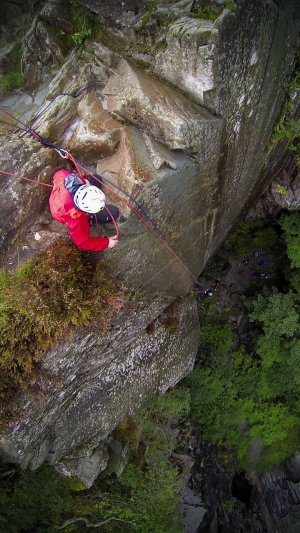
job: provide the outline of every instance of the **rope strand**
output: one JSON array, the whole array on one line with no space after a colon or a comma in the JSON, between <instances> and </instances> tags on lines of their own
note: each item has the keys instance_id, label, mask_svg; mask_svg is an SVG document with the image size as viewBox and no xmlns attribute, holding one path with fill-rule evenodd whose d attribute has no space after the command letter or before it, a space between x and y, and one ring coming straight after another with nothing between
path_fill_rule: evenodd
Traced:
<instances>
[{"instance_id":1,"label":"rope strand","mask_svg":"<svg viewBox=\"0 0 300 533\"><path fill-rule=\"evenodd\" d=\"M105 178L96 175L80 163L66 150L48 140L43 137L30 126L29 128L20 121L19 121L25 128L18 128L24 130L36 140L45 146L56 150L60 156L71 161L79 175L82 178L81 170L87 175L92 177L100 184L126 205L144 224L162 244L165 248L187 272L196 283L198 282L197 278L181 258L176 253L166 239L166 238L161 235L159 229L142 207L123 190L118 187ZM112 187L113 187L129 198L129 201L116 192ZM24 179L49 186L49 184L45 184L41 182L37 182L28 178L22 177L20 178ZM7 112L3 110L10 118L15 118ZM107 181L109 185L103 182ZM117 235L119 235L119 231L117 230ZM13 175L17 177L21 176ZM133 202L136 207L134 207Z\"/></svg>"},{"instance_id":2,"label":"rope strand","mask_svg":"<svg viewBox=\"0 0 300 533\"><path fill-rule=\"evenodd\" d=\"M37 185L40 185L48 187L52 189L54 187L50 184L48 184L44 182L42 182L38 180L31 179L27 177L8 172L9 171L4 171L0 170L0 172L1 174L10 176L27 181L33 183Z\"/></svg>"}]
</instances>

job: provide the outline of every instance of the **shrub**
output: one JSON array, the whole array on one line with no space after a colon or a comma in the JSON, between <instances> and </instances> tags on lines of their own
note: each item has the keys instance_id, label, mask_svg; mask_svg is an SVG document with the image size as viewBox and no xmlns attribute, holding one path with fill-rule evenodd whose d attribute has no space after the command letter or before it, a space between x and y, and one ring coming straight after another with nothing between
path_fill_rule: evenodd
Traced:
<instances>
[{"instance_id":1,"label":"shrub","mask_svg":"<svg viewBox=\"0 0 300 533\"><path fill-rule=\"evenodd\" d=\"M82 31L78 32L72 34L71 38L75 45L79 45L82 44L87 37L91 36L92 32L93 31L89 28L87 29L83 29Z\"/></svg>"},{"instance_id":2,"label":"shrub","mask_svg":"<svg viewBox=\"0 0 300 533\"><path fill-rule=\"evenodd\" d=\"M95 17L90 10L86 8L77 0L68 0L68 3L70 12L70 16L73 28L73 32L71 36L71 39L74 45L79 45L83 43L87 37L94 37L99 34L103 34L104 26L97 21Z\"/></svg>"},{"instance_id":3,"label":"shrub","mask_svg":"<svg viewBox=\"0 0 300 533\"><path fill-rule=\"evenodd\" d=\"M207 7L203 6L198 8L194 10L190 13L190 17L200 19L206 19L214 21L220 16L220 11L214 8Z\"/></svg>"},{"instance_id":4,"label":"shrub","mask_svg":"<svg viewBox=\"0 0 300 533\"><path fill-rule=\"evenodd\" d=\"M239 227L227 240L224 245L226 250L230 253L233 253L236 258L241 258L257 251L262 251L271 250L277 242L278 237L275 229L271 226L265 226L264 221L260 219L242 223Z\"/></svg>"},{"instance_id":5,"label":"shrub","mask_svg":"<svg viewBox=\"0 0 300 533\"><path fill-rule=\"evenodd\" d=\"M181 419L185 418L189 415L190 407L190 392L188 388L180 387L169 391L165 394L159 398L153 407L153 413L161 419L166 421L169 420L177 421Z\"/></svg>"},{"instance_id":6,"label":"shrub","mask_svg":"<svg viewBox=\"0 0 300 533\"><path fill-rule=\"evenodd\" d=\"M234 340L234 335L231 328L228 324L222 324L210 323L202 326L200 331L199 346L199 353L201 358L210 356L215 360L227 354L231 347Z\"/></svg>"},{"instance_id":7,"label":"shrub","mask_svg":"<svg viewBox=\"0 0 300 533\"><path fill-rule=\"evenodd\" d=\"M279 222L280 225L283 230L285 242L286 242L287 254L291 263L291 268L300 268L300 213L298 212L297 212L282 216Z\"/></svg>"},{"instance_id":8,"label":"shrub","mask_svg":"<svg viewBox=\"0 0 300 533\"><path fill-rule=\"evenodd\" d=\"M13 479L13 483L5 478L1 480L0 497L0 530L9 533L16 533L32 531L39 532L53 532L64 516L66 512L70 509L71 501L70 493L63 480L50 467L44 466L34 472L25 472L17 471Z\"/></svg>"}]
</instances>

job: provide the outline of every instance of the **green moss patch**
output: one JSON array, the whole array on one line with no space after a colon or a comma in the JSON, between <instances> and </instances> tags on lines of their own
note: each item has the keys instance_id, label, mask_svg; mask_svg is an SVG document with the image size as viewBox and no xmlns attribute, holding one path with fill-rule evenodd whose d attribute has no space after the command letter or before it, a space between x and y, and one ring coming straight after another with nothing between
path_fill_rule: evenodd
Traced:
<instances>
[{"instance_id":1,"label":"green moss patch","mask_svg":"<svg viewBox=\"0 0 300 533\"><path fill-rule=\"evenodd\" d=\"M113 308L119 295L119 291L103 267L96 267L86 260L85 256L65 241L60 240L33 259L24 264L19 271L12 273L2 272L0 278L0 367L1 371L0 394L0 405L3 423L12 413L8 408L11 398L19 388L27 388L33 377L37 364L45 350L51 348L58 339L65 337L74 329L94 322L97 323L97 330L104 331L109 325Z\"/></svg>"},{"instance_id":2,"label":"green moss patch","mask_svg":"<svg viewBox=\"0 0 300 533\"><path fill-rule=\"evenodd\" d=\"M21 45L17 45L14 50L11 59L11 67L9 71L5 74L1 76L0 83L0 90L5 96L9 94L14 90L22 85L23 77L21 69L22 49Z\"/></svg>"},{"instance_id":3,"label":"green moss patch","mask_svg":"<svg viewBox=\"0 0 300 533\"><path fill-rule=\"evenodd\" d=\"M220 15L220 11L217 9L204 6L205 7L200 7L196 9L190 13L190 17L200 19L205 19L215 21Z\"/></svg>"},{"instance_id":4,"label":"green moss patch","mask_svg":"<svg viewBox=\"0 0 300 533\"><path fill-rule=\"evenodd\" d=\"M94 14L90 10L86 8L77 0L68 0L68 4L73 30L71 37L71 41L75 46L83 44L86 38L92 37L95 39L100 39L106 32L105 26L99 22Z\"/></svg>"}]
</instances>

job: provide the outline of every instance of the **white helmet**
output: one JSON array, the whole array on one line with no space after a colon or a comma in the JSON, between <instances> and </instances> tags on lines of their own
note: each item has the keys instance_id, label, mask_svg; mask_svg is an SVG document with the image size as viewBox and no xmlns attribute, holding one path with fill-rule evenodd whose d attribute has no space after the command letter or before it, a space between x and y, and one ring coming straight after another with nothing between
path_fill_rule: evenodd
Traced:
<instances>
[{"instance_id":1,"label":"white helmet","mask_svg":"<svg viewBox=\"0 0 300 533\"><path fill-rule=\"evenodd\" d=\"M104 208L106 199L104 193L98 188L92 185L87 185L87 184L79 187L75 194L74 198L74 202L77 207L81 210L88 213L96 213L100 211L100 210Z\"/></svg>"}]
</instances>

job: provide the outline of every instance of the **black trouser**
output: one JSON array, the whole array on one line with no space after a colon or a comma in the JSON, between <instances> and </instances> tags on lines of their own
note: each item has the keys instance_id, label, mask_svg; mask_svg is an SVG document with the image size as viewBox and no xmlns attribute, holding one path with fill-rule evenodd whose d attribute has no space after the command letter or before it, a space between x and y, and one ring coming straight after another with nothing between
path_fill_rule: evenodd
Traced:
<instances>
[{"instance_id":1,"label":"black trouser","mask_svg":"<svg viewBox=\"0 0 300 533\"><path fill-rule=\"evenodd\" d=\"M111 223L113 222L110 215L110 212L114 220L117 220L119 216L119 211L117 207L113 205L108 204L106 210L106 207L99 212L95 214L90 216L90 224L91 226L95 225L96 221L95 218L97 219L97 223L100 224Z\"/></svg>"}]
</instances>

